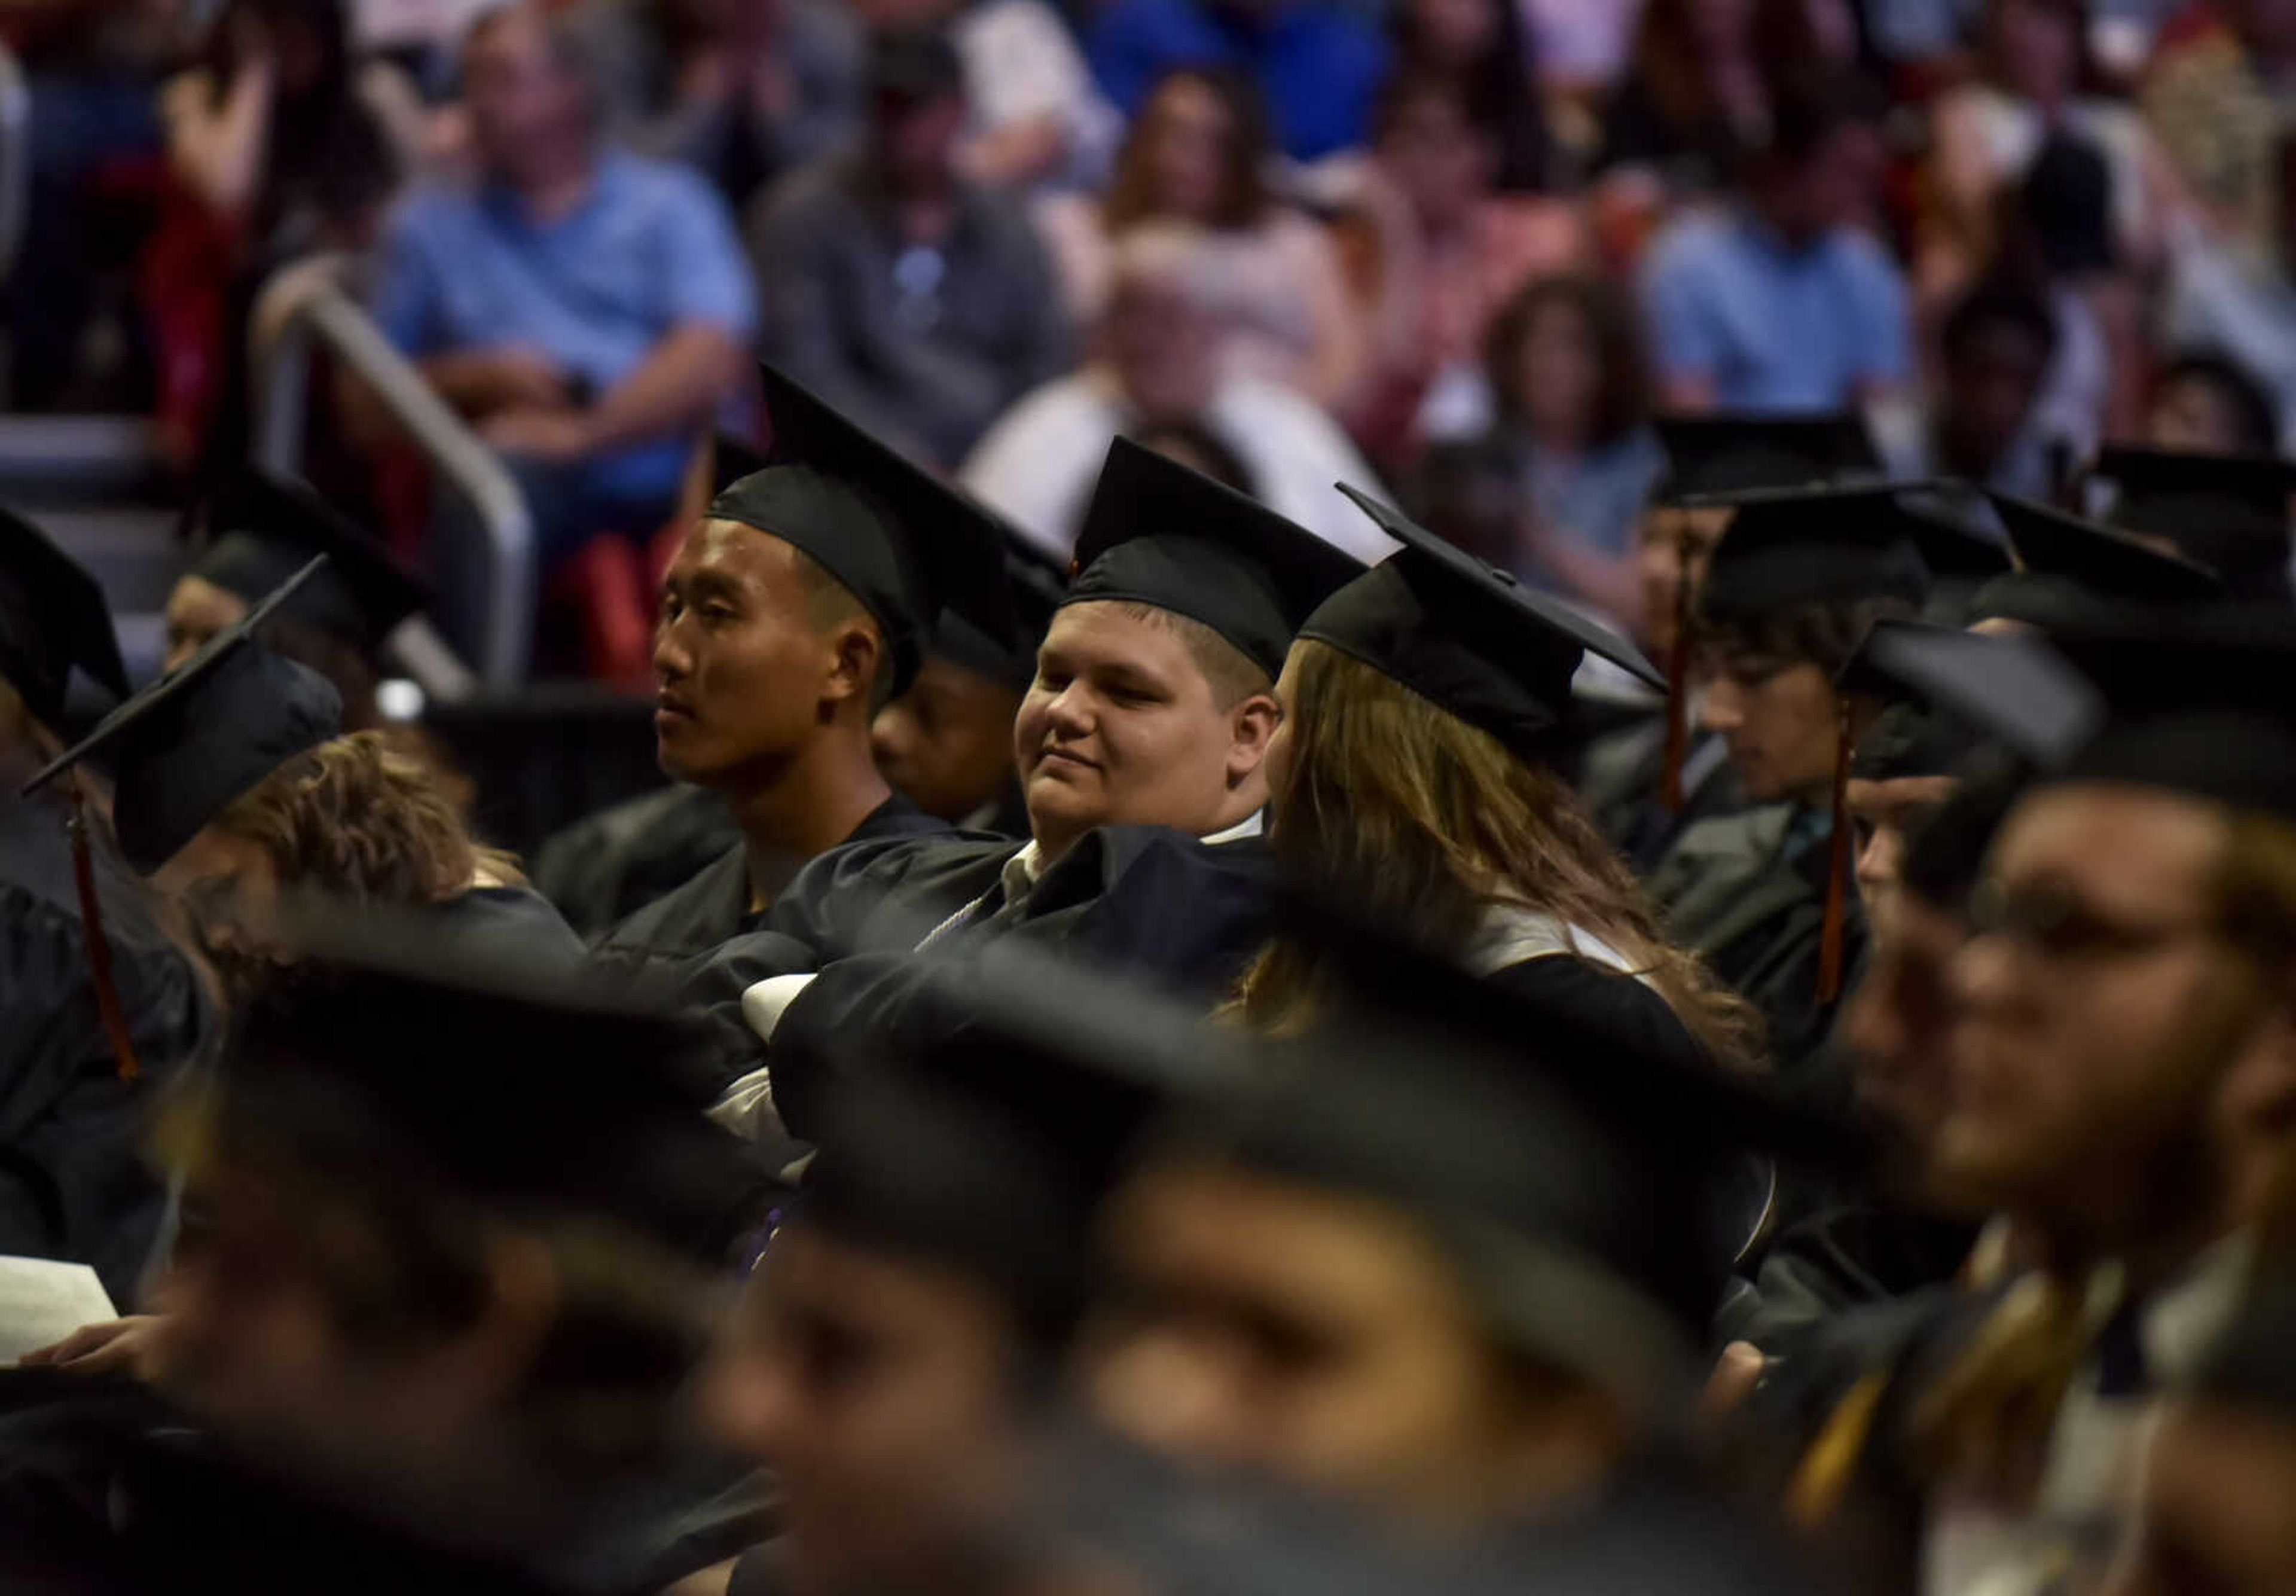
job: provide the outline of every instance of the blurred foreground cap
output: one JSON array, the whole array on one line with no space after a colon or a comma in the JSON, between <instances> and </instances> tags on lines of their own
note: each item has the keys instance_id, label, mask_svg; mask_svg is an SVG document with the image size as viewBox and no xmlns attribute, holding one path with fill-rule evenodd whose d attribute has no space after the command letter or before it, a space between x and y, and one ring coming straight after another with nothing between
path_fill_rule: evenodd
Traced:
<instances>
[{"instance_id":1,"label":"blurred foreground cap","mask_svg":"<svg viewBox=\"0 0 2296 1596\"><path fill-rule=\"evenodd\" d=\"M105 596L94 578L36 525L18 514L0 508L0 671L37 720L53 728L61 722L70 671L75 667L117 698L128 696L128 685Z\"/></svg>"}]
</instances>

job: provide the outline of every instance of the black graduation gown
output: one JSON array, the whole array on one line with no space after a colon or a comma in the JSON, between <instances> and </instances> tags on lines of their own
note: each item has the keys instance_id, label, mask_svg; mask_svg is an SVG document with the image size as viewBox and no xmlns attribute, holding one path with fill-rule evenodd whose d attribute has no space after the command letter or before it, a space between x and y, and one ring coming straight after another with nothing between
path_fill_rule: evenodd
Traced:
<instances>
[{"instance_id":1,"label":"black graduation gown","mask_svg":"<svg viewBox=\"0 0 2296 1596\"><path fill-rule=\"evenodd\" d=\"M117 986L138 1060L139 1079L124 1082L100 1019L89 967L64 805L50 794L20 798L12 777L0 792L0 1253L89 1263L117 1304L127 1307L159 1231L164 1205L162 1188L143 1160L150 1106L179 1072L203 1055L215 1019L190 964L159 929L143 884L115 853L104 827L92 825L91 849L97 894Z\"/></svg>"},{"instance_id":2,"label":"black graduation gown","mask_svg":"<svg viewBox=\"0 0 2296 1596\"><path fill-rule=\"evenodd\" d=\"M1747 1291L1740 1296L1717 1324L1718 1340L1747 1340L1771 1357L1792 1357L1824 1323L1854 1307L1890 1301L1951 1281L1974 1245L1978 1230L1972 1225L1899 1210L1851 1195L1836 1195L1790 1222L1781 1231Z\"/></svg>"},{"instance_id":3,"label":"black graduation gown","mask_svg":"<svg viewBox=\"0 0 2296 1596\"><path fill-rule=\"evenodd\" d=\"M429 911L441 923L443 934L480 956L578 962L586 956L587 948L555 907L539 893L526 888L505 886L475 888Z\"/></svg>"},{"instance_id":4,"label":"black graduation gown","mask_svg":"<svg viewBox=\"0 0 2296 1596\"><path fill-rule=\"evenodd\" d=\"M772 1044L775 1107L792 1133L806 1136L820 1089L868 1039L899 1042L955 1022L962 999L940 980L940 965L910 957L928 937L942 950L1012 934L1208 1004L1229 991L1275 926L1268 889L1274 862L1257 838L1212 844L1165 827L1113 827L1087 833L1015 902L1002 902L1002 873L1021 846L1005 840L959 835L846 847L816 860L781 896L754 934L733 941L691 971L685 995L709 1009L741 1050L727 1065L735 1075L763 1063L762 1047L739 1018L742 992L767 976L806 972L816 977L784 1012Z\"/></svg>"},{"instance_id":5,"label":"black graduation gown","mask_svg":"<svg viewBox=\"0 0 2296 1596\"><path fill-rule=\"evenodd\" d=\"M1759 1008L1767 1023L1770 1053L1788 1089L1817 1088L1808 1067L1829 1032L1838 1003L1819 1004L1817 995L1828 851L1823 834L1812 840L1798 824L1800 806L1779 802L1702 822L1682 832L1649 878L1650 890L1663 909L1670 940L1704 958L1718 978ZM1864 953L1865 932L1853 892L1845 901L1842 991L1849 991Z\"/></svg>"},{"instance_id":6,"label":"black graduation gown","mask_svg":"<svg viewBox=\"0 0 2296 1596\"><path fill-rule=\"evenodd\" d=\"M552 901L580 937L595 940L641 909L672 893L741 843L741 835L720 798L705 789L679 785L648 793L591 814L545 838L533 856L529 873L537 890Z\"/></svg>"},{"instance_id":7,"label":"black graduation gown","mask_svg":"<svg viewBox=\"0 0 2296 1596\"><path fill-rule=\"evenodd\" d=\"M627 917L596 944L595 951L605 958L638 964L676 963L703 956L734 937L757 928L762 917L750 910L752 893L744 844L738 841L682 885ZM947 832L947 824L921 811L897 793L865 816L842 845Z\"/></svg>"},{"instance_id":8,"label":"black graduation gown","mask_svg":"<svg viewBox=\"0 0 2296 1596\"><path fill-rule=\"evenodd\" d=\"M1660 802L1667 717L1662 709L1594 739L1580 762L1576 788L1588 815L1639 875L1646 876L1682 832L1700 821L1734 813L1745 807L1744 795L1718 736L1707 734L1693 737L1685 763L1685 804L1680 813L1669 813Z\"/></svg>"}]
</instances>

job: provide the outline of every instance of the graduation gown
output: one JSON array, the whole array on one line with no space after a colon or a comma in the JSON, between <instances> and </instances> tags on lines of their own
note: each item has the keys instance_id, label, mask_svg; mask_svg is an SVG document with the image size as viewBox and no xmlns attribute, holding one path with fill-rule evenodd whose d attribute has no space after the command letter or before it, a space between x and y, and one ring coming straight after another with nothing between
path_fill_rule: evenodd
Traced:
<instances>
[{"instance_id":1,"label":"graduation gown","mask_svg":"<svg viewBox=\"0 0 2296 1596\"><path fill-rule=\"evenodd\" d=\"M1727 760L1726 740L1713 734L1693 736L1684 764L1685 806L1678 814L1669 814L1659 800L1664 761L1666 717L1662 709L1594 739L1580 765L1577 790L1588 815L1639 875L1646 876L1677 837L1695 823L1738 811L1745 806L1742 792Z\"/></svg>"},{"instance_id":2,"label":"graduation gown","mask_svg":"<svg viewBox=\"0 0 2296 1596\"><path fill-rule=\"evenodd\" d=\"M537 889L553 902L580 937L596 940L644 907L672 893L741 843L741 835L720 798L705 789L681 785L650 792L587 816L545 838L534 855L529 873Z\"/></svg>"},{"instance_id":3,"label":"graduation gown","mask_svg":"<svg viewBox=\"0 0 2296 1596\"><path fill-rule=\"evenodd\" d=\"M1837 1003L1821 1005L1816 998L1828 853L1823 825L1812 830L1800 806L1781 802L1700 822L1682 833L1649 877L1649 889L1663 909L1670 940L1704 958L1719 978L1760 1008L1767 1024L1770 1051L1789 1088L1808 1086L1806 1067L1829 1032ZM1864 931L1853 893L1846 904L1843 991L1849 991L1864 948Z\"/></svg>"},{"instance_id":4,"label":"graduation gown","mask_svg":"<svg viewBox=\"0 0 2296 1596\"><path fill-rule=\"evenodd\" d=\"M771 1041L773 1103L791 1132L806 1136L822 1088L858 1049L931 1033L959 1016L963 997L943 983L944 964L911 957L928 941L937 952L1015 934L1165 989L1211 1001L1229 991L1273 930L1272 860L1256 837L1211 843L1165 827L1116 827L1090 831L1018 896L1006 901L1004 869L1025 844L962 834L845 847L814 861L781 896L753 934L733 941L691 971L685 996L707 1008L735 1043L728 1078L758 1069L764 1049L740 1016L742 993L769 976L808 973L815 977L783 1013Z\"/></svg>"},{"instance_id":5,"label":"graduation gown","mask_svg":"<svg viewBox=\"0 0 2296 1596\"><path fill-rule=\"evenodd\" d=\"M481 956L577 962L586 955L586 946L554 906L537 891L506 885L474 888L430 911L442 925L443 934Z\"/></svg>"},{"instance_id":6,"label":"graduation gown","mask_svg":"<svg viewBox=\"0 0 2296 1596\"><path fill-rule=\"evenodd\" d=\"M143 1142L151 1105L178 1073L203 1054L216 1022L190 964L158 927L143 884L114 852L106 827L92 825L91 856L113 975L141 1071L136 1081L123 1082L100 1017L89 965L63 803L50 793L19 798L13 777L0 790L0 1252L90 1263L117 1304L127 1306L160 1230L164 1205L161 1185L144 1165Z\"/></svg>"},{"instance_id":7,"label":"graduation gown","mask_svg":"<svg viewBox=\"0 0 2296 1596\"><path fill-rule=\"evenodd\" d=\"M627 917L595 944L602 958L635 964L678 963L699 957L758 926L762 917L751 911L752 893L744 843L738 840L691 879ZM865 816L842 845L945 832L947 824L923 813L897 793Z\"/></svg>"}]
</instances>

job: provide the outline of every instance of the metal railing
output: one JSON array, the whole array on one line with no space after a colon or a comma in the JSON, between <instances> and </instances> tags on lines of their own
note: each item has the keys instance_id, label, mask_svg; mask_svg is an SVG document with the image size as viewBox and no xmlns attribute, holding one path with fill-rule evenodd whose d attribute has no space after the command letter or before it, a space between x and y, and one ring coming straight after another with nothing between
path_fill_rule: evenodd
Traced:
<instances>
[{"instance_id":1,"label":"metal railing","mask_svg":"<svg viewBox=\"0 0 2296 1596\"><path fill-rule=\"evenodd\" d=\"M13 53L0 44L0 282L5 282L12 274L24 239L29 216L31 171L30 131L31 95L20 64Z\"/></svg>"},{"instance_id":2,"label":"metal railing","mask_svg":"<svg viewBox=\"0 0 2296 1596\"><path fill-rule=\"evenodd\" d=\"M330 256L303 262L279 274L259 296L250 324L250 361L255 381L254 457L268 470L299 474L305 455L304 433L314 350L322 347L360 381L399 429L421 449L440 481L451 486L472 509L485 542L485 578L477 668L479 678L490 688L515 687L525 677L531 647L537 575L532 514L512 473L389 341L345 286L352 263L348 257ZM428 692L457 697L456 684L439 678L458 662L426 623L415 621L416 636L395 635L394 644Z\"/></svg>"}]
</instances>

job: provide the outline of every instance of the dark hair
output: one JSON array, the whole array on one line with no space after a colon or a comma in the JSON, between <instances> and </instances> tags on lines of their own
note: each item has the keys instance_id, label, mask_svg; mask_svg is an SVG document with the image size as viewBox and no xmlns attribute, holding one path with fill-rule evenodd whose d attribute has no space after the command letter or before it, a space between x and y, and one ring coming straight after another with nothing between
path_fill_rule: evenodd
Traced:
<instances>
[{"instance_id":1,"label":"dark hair","mask_svg":"<svg viewBox=\"0 0 2296 1596\"><path fill-rule=\"evenodd\" d=\"M1240 456L1208 428L1193 422L1158 422L1137 428L1126 434L1131 441L1160 453L1172 454L1171 446L1177 446L1186 454L1173 457L1211 479L1248 497L1259 498L1259 489L1253 474Z\"/></svg>"},{"instance_id":2,"label":"dark hair","mask_svg":"<svg viewBox=\"0 0 2296 1596\"><path fill-rule=\"evenodd\" d=\"M1249 77L1224 69L1188 67L1166 74L1146 98L1119 152L1114 173L1100 207L1103 228L1112 235L1154 215L1150 154L1156 130L1155 103L1173 83L1188 79L1207 87L1218 100L1230 122L1219 199L1210 224L1217 229L1247 228L1259 222L1272 201L1265 170L1272 146L1266 103L1256 84Z\"/></svg>"},{"instance_id":3,"label":"dark hair","mask_svg":"<svg viewBox=\"0 0 2296 1596\"><path fill-rule=\"evenodd\" d=\"M1634 43L1629 77L1641 89L1660 118L1677 128L1688 128L1719 117L1722 111L1705 66L1695 49L1690 11L1693 0L1646 0ZM1751 36L1752 18L1750 9L1747 21Z\"/></svg>"},{"instance_id":4,"label":"dark hair","mask_svg":"<svg viewBox=\"0 0 2296 1596\"><path fill-rule=\"evenodd\" d=\"M1651 410L1650 380L1639 322L1625 295L1606 280L1587 276L1558 275L1536 279L1518 292L1496 315L1486 337L1486 371L1503 423L1520 423L1525 411L1518 389L1521 350L1540 313L1555 307L1571 309L1587 320L1600 350L1602 370L1592 440L1600 446L1612 443L1642 424Z\"/></svg>"},{"instance_id":5,"label":"dark hair","mask_svg":"<svg viewBox=\"0 0 2296 1596\"><path fill-rule=\"evenodd\" d=\"M1940 349L1950 359L1981 332L1995 325L2011 325L2030 337L2041 350L2044 364L2054 356L2058 341L2058 328L2049 304L2039 292L2021 281L1998 276L1979 282L1956 302L1940 328Z\"/></svg>"},{"instance_id":6,"label":"dark hair","mask_svg":"<svg viewBox=\"0 0 2296 1596\"><path fill-rule=\"evenodd\" d=\"M269 30L300 28L315 37L321 62L317 81L291 94L281 89L272 103L265 150L265 176L252 209L258 233L266 232L299 204L308 204L332 217L348 217L383 202L399 179L398 163L385 135L358 92L357 65L347 0L231 0L217 12L196 53L196 62L209 77L215 106L220 107L245 63L240 59L235 18L250 14Z\"/></svg>"},{"instance_id":7,"label":"dark hair","mask_svg":"<svg viewBox=\"0 0 2296 1596\"><path fill-rule=\"evenodd\" d=\"M1843 603L1800 605L1741 619L1702 621L1699 629L1700 647L1713 656L1751 655L1772 661L1782 668L1802 663L1816 664L1830 679L1836 677L1876 621L1910 619L1917 613L1915 605L1892 596Z\"/></svg>"},{"instance_id":8,"label":"dark hair","mask_svg":"<svg viewBox=\"0 0 2296 1596\"><path fill-rule=\"evenodd\" d=\"M2228 354L2213 349L2184 352L2158 372L2150 389L2154 398L2174 382L2198 382L2211 386L2234 412L2243 452L2271 453L2278 448L2280 427L2276 406L2267 389L2248 369Z\"/></svg>"},{"instance_id":9,"label":"dark hair","mask_svg":"<svg viewBox=\"0 0 2296 1596\"><path fill-rule=\"evenodd\" d=\"M2016 0L2034 9L2053 12L2071 34L2076 58L2073 90L2083 95L2101 93L2108 86L2110 78L2094 48L2089 0ZM1990 59L1996 51L1995 33L2004 0L1988 0L1982 21L1981 45L1988 58L1988 68L1997 71L1999 63Z\"/></svg>"},{"instance_id":10,"label":"dark hair","mask_svg":"<svg viewBox=\"0 0 2296 1596\"><path fill-rule=\"evenodd\" d=\"M1412 91L1438 87L1462 108L1470 121L1493 141L1498 160L1494 185L1508 192L1533 192L1550 186L1554 177L1551 142L1533 67L1530 45L1514 0L1484 0L1493 16L1494 32L1485 54L1463 71L1449 71L1429 61L1410 0L1398 0L1390 15L1397 62L1381 100L1384 109L1412 96Z\"/></svg>"},{"instance_id":11,"label":"dark hair","mask_svg":"<svg viewBox=\"0 0 2296 1596\"><path fill-rule=\"evenodd\" d=\"M1858 72L1827 70L1804 70L1785 74L1774 86L1770 130L1767 142L1754 153L1757 160L1767 161L1772 169L1798 170L1808 165L1837 133L1847 128L1874 126L1882 119L1886 103L1874 83Z\"/></svg>"}]
</instances>

